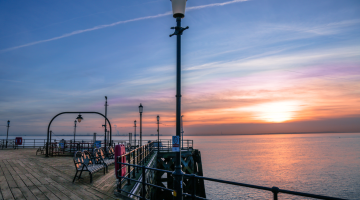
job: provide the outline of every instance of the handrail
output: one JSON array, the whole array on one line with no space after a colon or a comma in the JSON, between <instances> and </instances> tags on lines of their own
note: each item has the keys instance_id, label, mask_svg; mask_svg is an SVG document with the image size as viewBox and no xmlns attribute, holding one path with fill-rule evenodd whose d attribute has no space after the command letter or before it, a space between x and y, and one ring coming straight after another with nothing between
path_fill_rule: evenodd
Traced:
<instances>
[{"instance_id":1,"label":"handrail","mask_svg":"<svg viewBox=\"0 0 360 200\"><path fill-rule=\"evenodd\" d=\"M195 184L196 179L201 179L209 181L233 185L245 187L262 190L269 191L273 193L273 199L278 200L278 194L281 193L305 197L328 200L344 200L339 198L320 195L308 193L294 191L281 189L277 187L268 187L236 182L200 176L192 174L183 174L183 176L190 177ZM151 171L149 170L168 173L173 173L173 171L166 170L154 168L144 166L144 162L142 165L138 165L127 163L122 163L120 158L124 156L130 155L132 153L128 153L121 156L118 156L117 160L117 164L124 165L123 167L129 166L128 168L132 167L133 171L134 172L136 167L137 171L141 167L142 175L142 181L140 181L130 178L130 170L125 176L118 176L121 178L128 181L128 185L132 181L145 185L162 189L168 191L175 192L175 190L170 189L148 183L146 183L146 170ZM146 196L145 192L142 192L141 197L121 189L121 182L120 184L120 189L118 186L118 191L127 193L135 196L144 200L146 200ZM207 199L202 197L196 196L195 191L195 187L193 187L194 192L193 190L192 194L184 193L183 192L183 196L189 196L193 199ZM145 145L144 146L152 144L154 142ZM152 147L156 149L158 147L154 146ZM147 157L152 152L151 150ZM135 173L134 173L133 178L135 178ZM133 150L134 151L137 149Z\"/></svg>"}]
</instances>

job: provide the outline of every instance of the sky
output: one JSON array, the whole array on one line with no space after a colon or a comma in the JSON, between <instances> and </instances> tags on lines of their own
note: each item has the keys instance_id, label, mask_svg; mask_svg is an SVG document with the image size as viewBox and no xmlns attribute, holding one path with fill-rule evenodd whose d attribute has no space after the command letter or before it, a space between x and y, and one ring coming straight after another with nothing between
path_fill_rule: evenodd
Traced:
<instances>
[{"instance_id":1,"label":"sky","mask_svg":"<svg viewBox=\"0 0 360 200\"><path fill-rule=\"evenodd\" d=\"M336 0L188 0L186 13L181 25L191 27L182 35L182 112L185 135L251 134L264 133L333 132L360 132L360 0ZM134 132L134 119L139 123L139 104L144 105L143 120L143 135L157 134L156 116L160 114L160 135L175 135L176 38L168 36L174 32L169 28L176 25L169 0L140 0L122 1L118 0L98 1L93 0L31 1L24 0L14 1L0 0L0 137L6 136L6 121L11 120L9 135L46 135L48 123L58 113L68 111L93 111L105 113L104 96L108 96L108 115L115 135ZM104 119L99 115L83 114L84 120L77 125L77 134L103 133ZM50 127L55 134L73 134L76 114L67 114L56 118Z\"/></svg>"}]
</instances>

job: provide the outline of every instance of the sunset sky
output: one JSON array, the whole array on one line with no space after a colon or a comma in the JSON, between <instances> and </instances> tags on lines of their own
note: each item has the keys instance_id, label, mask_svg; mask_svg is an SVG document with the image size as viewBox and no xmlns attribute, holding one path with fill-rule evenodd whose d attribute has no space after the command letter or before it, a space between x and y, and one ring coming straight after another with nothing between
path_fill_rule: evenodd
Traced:
<instances>
[{"instance_id":1,"label":"sunset sky","mask_svg":"<svg viewBox=\"0 0 360 200\"><path fill-rule=\"evenodd\" d=\"M185 135L218 134L290 133L297 132L360 132L360 0L319 0L315 1L307 0L188 0L186 15L182 22L183 26L189 26L182 38L182 108ZM156 114L161 116L161 133L165 135L175 135L175 95L176 39L168 35L174 32L169 27L177 25L171 14L171 4L169 0L141 0L121 1L117 0L99 1L92 0L32 1L0 1L0 136L6 135L6 121L11 120L10 135L46 135L48 123L57 113L67 111L95 111L104 113L104 95L109 96L108 116L113 125L114 135L133 132L133 120L139 121L138 107L141 102L144 107L143 120L144 134L156 134ZM77 133L84 134L103 131L102 125L104 120L99 116L83 114L84 120L78 126ZM52 130L58 134L72 134L75 115L63 115L53 122Z\"/></svg>"}]
</instances>

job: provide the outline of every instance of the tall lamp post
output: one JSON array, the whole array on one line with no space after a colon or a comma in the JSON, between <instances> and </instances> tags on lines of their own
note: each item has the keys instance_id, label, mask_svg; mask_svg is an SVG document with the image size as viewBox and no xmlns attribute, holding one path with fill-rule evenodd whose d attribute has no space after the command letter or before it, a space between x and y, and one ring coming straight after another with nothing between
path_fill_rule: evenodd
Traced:
<instances>
[{"instance_id":1,"label":"tall lamp post","mask_svg":"<svg viewBox=\"0 0 360 200\"><path fill-rule=\"evenodd\" d=\"M136 147L136 119L134 122L134 135L135 145L135 149Z\"/></svg>"},{"instance_id":2,"label":"tall lamp post","mask_svg":"<svg viewBox=\"0 0 360 200\"><path fill-rule=\"evenodd\" d=\"M6 143L6 147L7 149L8 139L8 134L10 125L9 127L10 123L10 122L8 119L7 124L7 134Z\"/></svg>"},{"instance_id":3,"label":"tall lamp post","mask_svg":"<svg viewBox=\"0 0 360 200\"><path fill-rule=\"evenodd\" d=\"M158 136L158 143L157 141L158 145L158 151L159 153L159 148L160 150L159 145L160 144L159 137L159 120L160 118L158 114L157 116L157 120L158 130L157 128Z\"/></svg>"},{"instance_id":4,"label":"tall lamp post","mask_svg":"<svg viewBox=\"0 0 360 200\"><path fill-rule=\"evenodd\" d=\"M175 29L175 32L169 36L171 37L175 35L177 36L177 60L176 71L177 75L176 82L176 134L181 140L181 130L180 126L181 110L181 36L184 30L188 29L190 27L182 28L181 25L181 19L185 17L186 0L171 0L172 3L173 17L176 18L177 26L175 27L171 27L171 29ZM178 200L182 200L183 198L182 182L183 180L181 168L181 153L180 148L176 155L175 166L175 170L173 174L174 176L174 188L177 192L175 199Z\"/></svg>"},{"instance_id":5,"label":"tall lamp post","mask_svg":"<svg viewBox=\"0 0 360 200\"><path fill-rule=\"evenodd\" d=\"M139 147L143 146L142 145L142 117L143 107L141 103L139 107L140 119L140 143Z\"/></svg>"},{"instance_id":6,"label":"tall lamp post","mask_svg":"<svg viewBox=\"0 0 360 200\"><path fill-rule=\"evenodd\" d=\"M77 121L75 119L74 124L74 142L75 144L75 140L76 130L76 125Z\"/></svg>"}]
</instances>

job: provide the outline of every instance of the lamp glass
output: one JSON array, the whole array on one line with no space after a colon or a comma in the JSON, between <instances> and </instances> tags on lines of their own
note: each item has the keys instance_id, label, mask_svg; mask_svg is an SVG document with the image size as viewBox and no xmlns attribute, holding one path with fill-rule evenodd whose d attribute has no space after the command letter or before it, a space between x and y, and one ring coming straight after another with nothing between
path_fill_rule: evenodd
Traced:
<instances>
[{"instance_id":1,"label":"lamp glass","mask_svg":"<svg viewBox=\"0 0 360 200\"><path fill-rule=\"evenodd\" d=\"M143 111L143 107L141 103L139 107L139 112L142 113Z\"/></svg>"},{"instance_id":2,"label":"lamp glass","mask_svg":"<svg viewBox=\"0 0 360 200\"><path fill-rule=\"evenodd\" d=\"M83 119L81 115L79 114L77 118L76 119L78 120L79 124L82 120Z\"/></svg>"},{"instance_id":3,"label":"lamp glass","mask_svg":"<svg viewBox=\"0 0 360 200\"><path fill-rule=\"evenodd\" d=\"M175 18L179 17L184 18L185 14L185 12L186 4L187 0L171 0L172 4L173 16Z\"/></svg>"},{"instance_id":4,"label":"lamp glass","mask_svg":"<svg viewBox=\"0 0 360 200\"><path fill-rule=\"evenodd\" d=\"M10 121L8 119L7 124L10 125Z\"/></svg>"},{"instance_id":5,"label":"lamp glass","mask_svg":"<svg viewBox=\"0 0 360 200\"><path fill-rule=\"evenodd\" d=\"M158 114L157 119L159 122L159 118L160 118Z\"/></svg>"}]
</instances>

